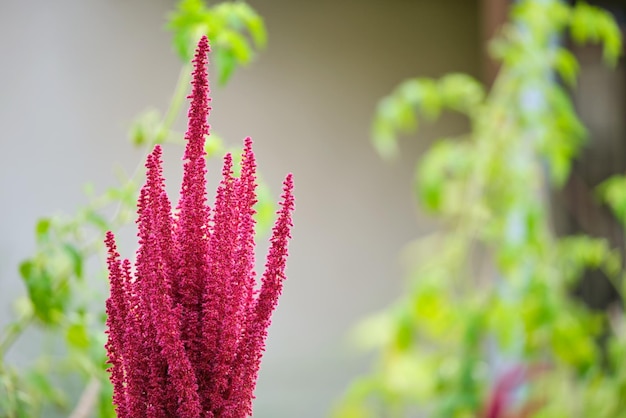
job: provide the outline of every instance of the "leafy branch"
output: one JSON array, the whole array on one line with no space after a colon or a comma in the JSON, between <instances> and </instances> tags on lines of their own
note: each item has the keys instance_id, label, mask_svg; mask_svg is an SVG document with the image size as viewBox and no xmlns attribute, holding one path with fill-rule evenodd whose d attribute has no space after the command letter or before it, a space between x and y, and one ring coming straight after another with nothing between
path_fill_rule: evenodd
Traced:
<instances>
[{"instance_id":1,"label":"leafy branch","mask_svg":"<svg viewBox=\"0 0 626 418\"><path fill-rule=\"evenodd\" d=\"M579 66L573 54L558 43L567 32L575 42L601 42L606 63L615 66L622 50L621 33L609 13L581 2L572 7L560 1L521 0L511 11L511 21L491 44L492 55L503 63L491 91L466 74L449 74L438 80L418 78L403 82L378 104L372 127L373 144L383 158L392 159L398 152L398 134L414 132L420 119L434 120L446 109L466 115L471 130L462 137L439 139L416 166L415 193L426 211L442 220L443 230L413 242L405 252L411 264L410 287L394 305L365 320L354 332L356 342L379 353L373 371L355 381L335 410L335 417L411 416L418 411L432 417L488 416L492 404L500 403L506 416L569 417L623 417L622 394L626 385L621 358L626 348L624 332L610 329L608 315L591 312L570 296L572 287L585 269L601 269L622 290L622 255L611 249L605 240L582 236L557 238L551 228L547 198L550 187L560 187L568 178L572 162L585 142L586 131L575 112L564 84L574 89ZM617 186L607 185L604 191L619 202ZM601 335L611 335L609 353L599 343ZM502 383L515 372L519 375L514 385ZM525 394L514 398L512 392L522 386Z\"/></svg>"}]
</instances>

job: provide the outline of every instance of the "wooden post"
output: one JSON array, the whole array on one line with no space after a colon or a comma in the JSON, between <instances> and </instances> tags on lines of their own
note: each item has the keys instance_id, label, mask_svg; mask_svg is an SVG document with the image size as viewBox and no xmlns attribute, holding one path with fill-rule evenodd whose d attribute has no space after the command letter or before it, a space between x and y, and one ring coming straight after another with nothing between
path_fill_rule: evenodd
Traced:
<instances>
[{"instance_id":1,"label":"wooden post","mask_svg":"<svg viewBox=\"0 0 626 418\"><path fill-rule=\"evenodd\" d=\"M511 0L480 0L480 16L479 16L482 51L482 80L487 86L491 86L498 72L499 66L488 54L488 48L489 42L499 31L507 19L511 3Z\"/></svg>"}]
</instances>

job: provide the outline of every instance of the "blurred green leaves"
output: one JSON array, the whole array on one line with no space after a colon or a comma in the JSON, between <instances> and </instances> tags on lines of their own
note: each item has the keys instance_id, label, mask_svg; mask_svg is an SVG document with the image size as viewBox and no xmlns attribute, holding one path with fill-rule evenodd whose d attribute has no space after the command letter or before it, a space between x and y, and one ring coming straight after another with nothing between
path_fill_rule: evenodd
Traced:
<instances>
[{"instance_id":1,"label":"blurred green leaves","mask_svg":"<svg viewBox=\"0 0 626 418\"><path fill-rule=\"evenodd\" d=\"M575 112L565 85L575 89L579 66L575 56L558 43L568 30L574 42L601 42L606 63L614 66L622 51L620 30L607 12L581 2L573 6L558 0L521 0L512 7L511 20L491 44L492 55L503 63L497 78L488 93L474 78L461 74L449 74L438 80L419 78L406 80L378 103L372 126L372 143L382 158L389 159L398 154L398 137L415 131L422 120L433 121L446 109L466 115L471 130L461 137L437 139L415 167L415 191L423 209L440 220L441 232L414 241L405 252L411 266L409 287L399 301L356 326L355 340L358 345L379 354L370 374L356 380L334 411L335 418L367 417L368 408L376 407L374 416L410 416L416 410L428 417L475 417L482 413L507 362L528 367L549 364L539 380L524 383L519 406L534 410L533 417L588 416L610 418L625 416L622 399L626 392L626 369L618 357L608 368L601 338L606 338L613 353L626 353L626 333L608 325L626 323L623 308L612 315L590 311L570 296L573 288L585 270L601 270L624 296L623 255L602 239L585 236L559 238L553 233L546 189L563 185L569 177L572 162L585 142L586 131ZM598 192L626 226L626 180L618 176L602 184ZM596 397L602 396L605 402L600 409Z\"/></svg>"},{"instance_id":2,"label":"blurred green leaves","mask_svg":"<svg viewBox=\"0 0 626 418\"><path fill-rule=\"evenodd\" d=\"M464 197L460 191L473 164L473 149L464 142L458 141L440 140L435 143L422 161L416 168L416 187L417 195L425 209L434 213L441 213L452 215L463 208L461 201Z\"/></svg>"},{"instance_id":3,"label":"blurred green leaves","mask_svg":"<svg viewBox=\"0 0 626 418\"><path fill-rule=\"evenodd\" d=\"M573 40L579 43L589 42L600 43L603 45L603 52L604 58L611 66L615 66L622 53L622 44L621 31L610 14L604 10L587 4L583 2L579 2L572 10L570 32Z\"/></svg>"},{"instance_id":4,"label":"blurred green leaves","mask_svg":"<svg viewBox=\"0 0 626 418\"><path fill-rule=\"evenodd\" d=\"M484 97L484 90L481 84L469 76L462 74L450 74L437 81L426 79L413 79L405 81L388 96L380 101L372 126L372 132L373 144L383 158L391 158L396 156L398 151L397 140L397 134L410 132L417 128L416 112L430 120L437 118L443 109L453 110L469 116L473 114L480 106Z\"/></svg>"},{"instance_id":5,"label":"blurred green leaves","mask_svg":"<svg viewBox=\"0 0 626 418\"><path fill-rule=\"evenodd\" d=\"M618 175L613 177L612 177L602 183L598 188L598 196L607 203L617 218L619 220L626 230L626 175Z\"/></svg>"},{"instance_id":6,"label":"blurred green leaves","mask_svg":"<svg viewBox=\"0 0 626 418\"><path fill-rule=\"evenodd\" d=\"M67 411L74 403L57 382L61 377L74 374L84 381L96 380L103 389L109 384L105 371L104 340L95 336L104 332L103 311L104 295L99 295L97 290L104 290L105 286L98 284L92 272L86 275L85 266L98 253L102 251L101 238L105 230L130 221L130 213L135 212L135 199L136 187L133 181L126 179L121 186L111 188L98 197L90 185L85 188L90 200L88 204L78 209L73 217L58 215L39 219L34 226L36 248L34 254L19 265L19 272L28 294L15 302L16 320L8 325L0 335L0 378L5 380L6 394L0 394L10 403L0 404L1 416L32 417L41 416L42 410L51 406ZM65 346L64 356L50 354L47 347L43 347L33 366L19 372L4 360L6 353L20 336L34 324L52 344ZM110 216L111 206L115 208L114 217ZM103 418L113 415L98 415Z\"/></svg>"},{"instance_id":7,"label":"blurred green leaves","mask_svg":"<svg viewBox=\"0 0 626 418\"><path fill-rule=\"evenodd\" d=\"M173 33L173 40L175 49L183 62L189 62L198 40L202 35L206 35L210 40L212 52L212 60L217 70L217 79L220 84L225 84L231 76L236 66L244 66L250 63L255 53L255 49L261 49L265 47L267 42L267 33L262 19L248 4L239 1L219 3L213 6L208 6L201 0L181 0L178 5L176 11L171 14L168 27Z\"/></svg>"},{"instance_id":8,"label":"blurred green leaves","mask_svg":"<svg viewBox=\"0 0 626 418\"><path fill-rule=\"evenodd\" d=\"M38 250L34 256L22 262L19 267L19 272L26 287L34 316L45 325L50 326L59 325L72 297L71 292L71 281L81 281L83 277L83 270L84 256L74 243L66 240L55 221L50 218L42 218L36 223L35 234Z\"/></svg>"}]
</instances>

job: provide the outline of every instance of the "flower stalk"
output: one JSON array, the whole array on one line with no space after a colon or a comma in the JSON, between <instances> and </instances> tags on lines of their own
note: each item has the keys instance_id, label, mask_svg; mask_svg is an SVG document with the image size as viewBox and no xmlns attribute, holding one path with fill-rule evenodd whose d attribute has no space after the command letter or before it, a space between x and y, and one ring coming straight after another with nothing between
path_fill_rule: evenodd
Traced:
<instances>
[{"instance_id":1,"label":"flower stalk","mask_svg":"<svg viewBox=\"0 0 626 418\"><path fill-rule=\"evenodd\" d=\"M109 370L114 389L113 401L119 418L167 417L194 418L243 418L251 415L253 395L268 328L282 289L294 205L292 175L288 175L284 181L282 198L263 275L258 289L254 268L254 206L256 202L256 166L251 139L246 137L241 164L241 175L234 178L231 154L225 155L222 177L212 210L207 204L206 187L205 136L209 134L208 116L210 111L209 84L207 73L208 40L204 36L199 42L193 62L192 85L183 179L178 206L174 212L166 192L162 170L162 150L158 144L146 160L147 180L140 193L138 204L138 229L139 247L133 273L129 259L121 260L112 231L106 234L110 288L110 296L106 303L108 340L106 345L110 366Z\"/></svg>"}]
</instances>

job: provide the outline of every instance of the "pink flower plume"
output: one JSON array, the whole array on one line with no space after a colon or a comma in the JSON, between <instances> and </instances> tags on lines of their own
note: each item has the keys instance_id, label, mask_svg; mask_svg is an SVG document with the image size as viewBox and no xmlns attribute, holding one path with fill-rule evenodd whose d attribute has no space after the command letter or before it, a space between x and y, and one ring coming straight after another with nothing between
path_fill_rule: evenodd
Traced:
<instances>
[{"instance_id":1,"label":"pink flower plume","mask_svg":"<svg viewBox=\"0 0 626 418\"><path fill-rule=\"evenodd\" d=\"M294 205L292 176L287 175L260 289L256 289L254 266L254 220L256 197L256 164L250 137L245 139L240 176L234 178L232 156L227 153L212 211L207 204L206 187L205 137L209 134L209 84L207 74L208 40L204 36L200 41L195 55L188 129L184 157L184 174L176 216L172 215L171 203L166 193L162 169L162 150L158 144L148 156L146 162L146 180L138 200L137 220L139 245L133 274L129 260L120 261L113 233L107 232L105 243L108 249L110 296L106 302L109 370L114 389L113 400L119 418L243 418L251 416L253 395L270 319L282 290Z\"/></svg>"}]
</instances>

